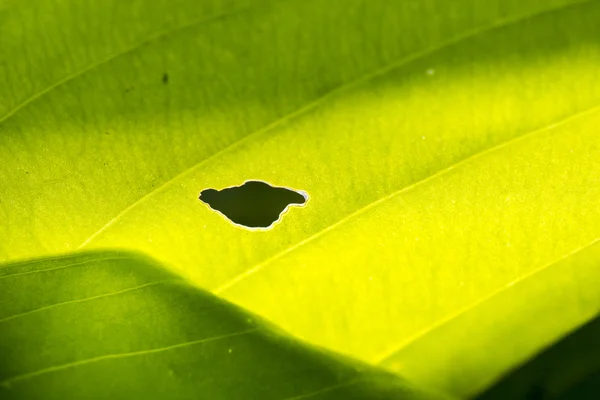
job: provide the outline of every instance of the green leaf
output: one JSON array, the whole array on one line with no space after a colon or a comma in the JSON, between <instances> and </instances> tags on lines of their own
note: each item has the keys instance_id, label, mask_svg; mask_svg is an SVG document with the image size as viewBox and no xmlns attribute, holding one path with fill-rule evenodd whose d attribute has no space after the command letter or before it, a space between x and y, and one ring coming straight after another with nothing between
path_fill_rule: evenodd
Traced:
<instances>
[{"instance_id":1,"label":"green leaf","mask_svg":"<svg viewBox=\"0 0 600 400\"><path fill-rule=\"evenodd\" d=\"M449 1L334 0L330 1L158 1L144 7L110 1L52 3L45 0L31 8L29 2L10 2L0 14L0 86L8 88L0 93L0 255L5 261L82 249L129 249L151 255L194 283L271 320L301 339L399 371L418 381L462 396L482 390L502 373L600 311L591 285L599 277L591 270L581 277L556 262L594 244L600 236L598 140L600 3L596 1L541 0ZM197 200L202 189L234 187L251 178L308 192L310 199L304 208L292 208L272 230L258 232L236 227ZM563 297L552 288L561 283L573 303L549 330L537 311L561 304ZM526 333L496 336L496 324L506 320ZM574 266L598 265L595 247L591 247ZM494 343L500 355L488 358L482 346ZM512 295L515 281L524 293Z\"/></svg>"},{"instance_id":2,"label":"green leaf","mask_svg":"<svg viewBox=\"0 0 600 400\"><path fill-rule=\"evenodd\" d=\"M600 388L600 349L597 345L600 329L600 317L594 319L543 351L525 364L516 369L476 399L481 400L496 400L522 398L548 398L565 400L570 399L591 400L596 398Z\"/></svg>"},{"instance_id":3,"label":"green leaf","mask_svg":"<svg viewBox=\"0 0 600 400\"><path fill-rule=\"evenodd\" d=\"M134 398L207 399L426 399L441 398L413 388L399 378L352 360L332 355L290 339L267 323L210 294L197 289L148 260L121 253L94 253L8 265L0 269L0 353L0 398L5 399L130 399Z\"/></svg>"},{"instance_id":4,"label":"green leaf","mask_svg":"<svg viewBox=\"0 0 600 400\"><path fill-rule=\"evenodd\" d=\"M514 368L519 361L533 355L580 325L598 315L600 308L600 297L598 293L600 278L598 271L600 256L600 244L593 245L577 249L563 259L540 266L497 289L484 298L443 319L399 346L382 360L380 364L389 366L416 382L424 382L435 387L442 387L453 393L471 394L488 386L493 379ZM551 394L563 390L562 386L589 361L574 357L568 362L558 360L544 362L544 372L561 369L563 373L555 373L548 380ZM526 398L526 393L518 393L520 386L515 384L509 386L509 393L499 398ZM447 366L460 364L460 373L447 375ZM593 357L590 348L595 347L594 340L587 340L588 354Z\"/></svg>"}]
</instances>

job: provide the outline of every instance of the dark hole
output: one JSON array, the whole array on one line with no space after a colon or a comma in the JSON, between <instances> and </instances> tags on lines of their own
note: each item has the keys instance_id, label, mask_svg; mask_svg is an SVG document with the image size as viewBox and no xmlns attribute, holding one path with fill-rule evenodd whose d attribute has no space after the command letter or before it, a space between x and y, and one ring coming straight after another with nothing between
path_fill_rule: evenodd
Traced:
<instances>
[{"instance_id":1,"label":"dark hole","mask_svg":"<svg viewBox=\"0 0 600 400\"><path fill-rule=\"evenodd\" d=\"M242 225L249 228L268 228L279 219L281 214L290 205L305 205L308 196L299 192L282 187L274 187L262 181L248 181L240 186L227 188L222 190L208 189L202 191L199 198L213 209L220 212L235 224Z\"/></svg>"},{"instance_id":2,"label":"dark hole","mask_svg":"<svg viewBox=\"0 0 600 400\"><path fill-rule=\"evenodd\" d=\"M169 75L166 73L164 73L162 77L162 80L163 84L168 84L169 79Z\"/></svg>"}]
</instances>

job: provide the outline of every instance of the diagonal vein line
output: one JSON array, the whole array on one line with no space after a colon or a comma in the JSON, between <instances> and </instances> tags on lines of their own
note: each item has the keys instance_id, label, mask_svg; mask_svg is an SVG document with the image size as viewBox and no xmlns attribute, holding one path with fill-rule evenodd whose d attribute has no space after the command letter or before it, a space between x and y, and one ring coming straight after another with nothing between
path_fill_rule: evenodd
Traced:
<instances>
[{"instance_id":1,"label":"diagonal vein line","mask_svg":"<svg viewBox=\"0 0 600 400\"><path fill-rule=\"evenodd\" d=\"M155 195L167 190L174 182L192 173L217 157L232 151L260 135L271 131L289 121L307 114L325 104L331 99L339 95L374 79L385 75L413 62L436 53L444 49L490 31L521 23L539 16L581 6L588 3L593 3L598 0L582 0L577 2L529 14L500 19L490 24L472 29L440 43L410 55L369 73L353 81L341 85L322 96L291 113L286 115L266 126L243 137L171 178L142 197L127 207L84 241L77 249L83 248L125 215L142 203Z\"/></svg>"},{"instance_id":2,"label":"diagonal vein line","mask_svg":"<svg viewBox=\"0 0 600 400\"><path fill-rule=\"evenodd\" d=\"M4 269L16 267L22 267L42 261L54 261L58 260L67 261L71 259L74 259L81 256L81 254L71 254L67 255L61 254L56 256L33 259L27 259L22 261L12 262L4 264L0 264L0 273Z\"/></svg>"},{"instance_id":3,"label":"diagonal vein line","mask_svg":"<svg viewBox=\"0 0 600 400\"><path fill-rule=\"evenodd\" d=\"M305 394L287 398L282 400L301 400L310 398L315 396L321 394L329 392L346 387L352 386L357 384L367 379L362 378L362 379L355 378L345 382L325 387L325 388Z\"/></svg>"},{"instance_id":4,"label":"diagonal vein line","mask_svg":"<svg viewBox=\"0 0 600 400\"><path fill-rule=\"evenodd\" d=\"M195 20L176 28L159 31L153 34L149 37L130 46L120 51L113 53L102 59L92 63L66 76L22 101L6 114L0 118L0 124L6 122L20 110L61 86L101 66L126 55L133 53L144 46L149 44L169 37L199 25L229 17L253 8L256 6L246 6L237 9L212 15L204 18Z\"/></svg>"},{"instance_id":5,"label":"diagonal vein line","mask_svg":"<svg viewBox=\"0 0 600 400\"><path fill-rule=\"evenodd\" d=\"M525 140L533 136L546 132L575 120L588 116L600 111L600 105L598 105L565 118L546 127L529 132L484 150L459 161L450 166L445 168L426 178L399 189L377 200L366 205L331 225L315 233L280 252L274 255L236 276L226 283L214 290L213 293L218 294L226 290L248 277L263 269L265 266L328 233L338 228L349 221L395 197L414 189L447 174L452 171L467 163L508 147Z\"/></svg>"},{"instance_id":6,"label":"diagonal vein line","mask_svg":"<svg viewBox=\"0 0 600 400\"><path fill-rule=\"evenodd\" d=\"M466 314L470 311L483 304L504 293L516 284L523 284L530 279L565 260L578 254L600 243L600 236L592 241L562 256L557 259L534 270L518 278L493 292L489 295L482 298L455 313L452 314L409 338L403 341L392 349L379 356L374 358L374 364L381 364L391 358L405 347L413 343L431 333L435 330L450 323L454 319Z\"/></svg>"},{"instance_id":7,"label":"diagonal vein line","mask_svg":"<svg viewBox=\"0 0 600 400\"><path fill-rule=\"evenodd\" d=\"M47 310L71 304L87 302L108 297L116 296L154 286L170 283L182 282L182 279L170 279L161 281L151 282L117 291L84 298L65 301L56 303L13 315L6 317L0 319L0 323Z\"/></svg>"},{"instance_id":8,"label":"diagonal vein line","mask_svg":"<svg viewBox=\"0 0 600 400\"><path fill-rule=\"evenodd\" d=\"M228 334L180 343L168 346L158 348L129 352L110 354L103 355L69 363L41 369L36 371L12 377L0 382L0 386L9 387L12 383L40 376L45 374L94 363L106 360L110 360L134 357L139 356L159 353L168 351L211 342L234 337L246 335L260 330L257 328L254 329Z\"/></svg>"},{"instance_id":9,"label":"diagonal vein line","mask_svg":"<svg viewBox=\"0 0 600 400\"><path fill-rule=\"evenodd\" d=\"M19 273L8 274L3 276L0 276L0 280L7 278L19 276L35 274L45 272L52 271L74 267L75 266L79 266L87 264L92 263L111 260L125 260L128 258L122 257L108 257L104 258L98 258L84 261L51 268L37 270Z\"/></svg>"}]
</instances>

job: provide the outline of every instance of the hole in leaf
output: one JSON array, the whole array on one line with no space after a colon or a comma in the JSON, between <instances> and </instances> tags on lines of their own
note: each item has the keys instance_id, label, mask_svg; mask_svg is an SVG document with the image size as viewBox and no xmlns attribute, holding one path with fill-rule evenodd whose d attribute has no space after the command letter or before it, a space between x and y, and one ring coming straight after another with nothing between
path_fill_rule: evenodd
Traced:
<instances>
[{"instance_id":1,"label":"hole in leaf","mask_svg":"<svg viewBox=\"0 0 600 400\"><path fill-rule=\"evenodd\" d=\"M231 187L220 190L212 189L205 189L200 194L199 199L210 206L214 210L219 212L235 224L252 229L267 229L280 219L290 206L303 206L308 201L308 193L283 187L274 187L263 181L246 181L240 186Z\"/></svg>"}]
</instances>

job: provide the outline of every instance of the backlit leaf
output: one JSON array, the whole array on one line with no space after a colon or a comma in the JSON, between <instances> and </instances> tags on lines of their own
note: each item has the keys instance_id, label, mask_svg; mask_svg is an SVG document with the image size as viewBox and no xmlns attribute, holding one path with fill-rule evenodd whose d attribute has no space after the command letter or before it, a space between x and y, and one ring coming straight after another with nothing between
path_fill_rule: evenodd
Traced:
<instances>
[{"instance_id":1,"label":"backlit leaf","mask_svg":"<svg viewBox=\"0 0 600 400\"><path fill-rule=\"evenodd\" d=\"M599 1L539 0L448 0L170 1L145 2L42 0L35 3L18 1L0 3L0 101L0 257L6 261L84 249L126 249L148 254L191 282L268 319L299 338L399 372L423 384L465 397L479 392L506 371L599 312L596 241L600 238L600 141L596 128L600 123L600 5ZM203 190L235 187L251 179L307 192L311 200L302 208L292 207L272 229L253 231L234 225L197 199ZM569 302L556 319L541 312ZM494 343L496 353L488 358L486 348Z\"/></svg>"}]
</instances>

